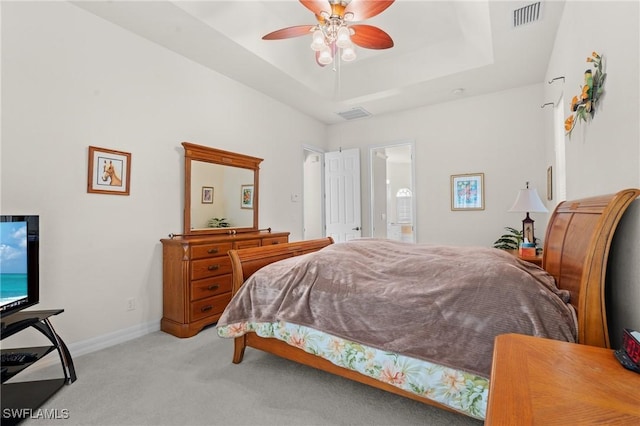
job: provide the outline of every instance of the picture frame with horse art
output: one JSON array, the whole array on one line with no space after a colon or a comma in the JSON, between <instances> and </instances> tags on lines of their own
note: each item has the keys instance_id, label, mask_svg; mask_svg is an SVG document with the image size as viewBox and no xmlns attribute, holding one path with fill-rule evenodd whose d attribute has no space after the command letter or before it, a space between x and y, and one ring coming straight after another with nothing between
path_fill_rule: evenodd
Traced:
<instances>
[{"instance_id":1,"label":"picture frame with horse art","mask_svg":"<svg viewBox=\"0 0 640 426\"><path fill-rule=\"evenodd\" d=\"M94 193L116 195L129 195L130 189L130 180L131 154L126 152L96 147L89 145L88 178L87 193Z\"/></svg>"}]
</instances>

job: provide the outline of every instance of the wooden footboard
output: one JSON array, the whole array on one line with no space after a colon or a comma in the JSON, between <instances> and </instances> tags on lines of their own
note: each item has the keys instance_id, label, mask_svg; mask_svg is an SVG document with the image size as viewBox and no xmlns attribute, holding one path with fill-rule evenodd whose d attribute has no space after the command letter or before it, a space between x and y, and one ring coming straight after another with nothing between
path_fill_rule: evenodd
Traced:
<instances>
[{"instance_id":1,"label":"wooden footboard","mask_svg":"<svg viewBox=\"0 0 640 426\"><path fill-rule=\"evenodd\" d=\"M234 295L245 281L257 270L271 263L288 258L316 251L329 245L335 241L330 237L325 238L273 245L236 250L230 250L228 253L231 259L233 279L233 287L232 291Z\"/></svg>"},{"instance_id":2,"label":"wooden footboard","mask_svg":"<svg viewBox=\"0 0 640 426\"><path fill-rule=\"evenodd\" d=\"M231 259L233 279L232 288L232 294L235 294L245 281L257 270L271 263L288 258L301 255L319 250L331 244L335 241L330 237L327 238L303 241L259 247L236 250L230 250L229 255ZM234 350L233 363L241 363L247 343L247 335L245 335L234 339Z\"/></svg>"}]
</instances>

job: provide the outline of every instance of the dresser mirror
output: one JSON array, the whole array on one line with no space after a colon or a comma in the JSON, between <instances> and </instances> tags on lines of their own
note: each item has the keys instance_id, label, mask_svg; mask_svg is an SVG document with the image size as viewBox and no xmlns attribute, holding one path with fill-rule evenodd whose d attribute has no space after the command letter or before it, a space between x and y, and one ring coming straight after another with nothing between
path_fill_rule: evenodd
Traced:
<instances>
[{"instance_id":1,"label":"dresser mirror","mask_svg":"<svg viewBox=\"0 0 640 426\"><path fill-rule=\"evenodd\" d=\"M190 143L182 142L185 152L185 169L184 234L195 235L199 234L230 233L253 231L258 230L258 188L259 166L262 159Z\"/></svg>"}]
</instances>

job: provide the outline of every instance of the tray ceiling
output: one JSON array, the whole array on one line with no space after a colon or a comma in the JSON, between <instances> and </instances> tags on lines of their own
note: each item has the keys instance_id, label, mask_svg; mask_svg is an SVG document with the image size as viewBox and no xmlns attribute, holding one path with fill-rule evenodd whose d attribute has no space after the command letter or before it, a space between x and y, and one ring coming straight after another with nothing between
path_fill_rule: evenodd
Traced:
<instances>
[{"instance_id":1,"label":"tray ceiling","mask_svg":"<svg viewBox=\"0 0 640 426\"><path fill-rule=\"evenodd\" d=\"M290 26L315 23L314 15L296 1L82 1L73 4L177 53L293 107L327 124L344 122L346 114L338 114L360 107L372 115L380 115L431 104L543 82L564 1L542 1L539 20L514 27L514 11L534 2L506 1L425 1L397 0L381 14L365 21L386 31L394 39L395 47L385 50L356 49L358 58L352 62L319 67L310 48L311 36L284 40L263 41L260 37L274 30Z\"/></svg>"}]
</instances>

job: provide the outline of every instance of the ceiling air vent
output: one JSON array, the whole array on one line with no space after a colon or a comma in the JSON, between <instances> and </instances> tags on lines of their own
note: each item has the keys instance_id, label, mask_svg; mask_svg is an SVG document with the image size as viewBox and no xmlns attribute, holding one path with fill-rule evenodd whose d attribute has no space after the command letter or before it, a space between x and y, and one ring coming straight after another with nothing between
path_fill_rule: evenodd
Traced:
<instances>
[{"instance_id":1,"label":"ceiling air vent","mask_svg":"<svg viewBox=\"0 0 640 426\"><path fill-rule=\"evenodd\" d=\"M353 108L345 111L339 112L337 114L346 120L352 120L371 116L371 113L370 113L363 108L361 107L355 107Z\"/></svg>"},{"instance_id":2,"label":"ceiling air vent","mask_svg":"<svg viewBox=\"0 0 640 426\"><path fill-rule=\"evenodd\" d=\"M513 27L516 28L520 26L528 24L539 20L540 18L541 2L536 2L520 8L513 11Z\"/></svg>"}]
</instances>

